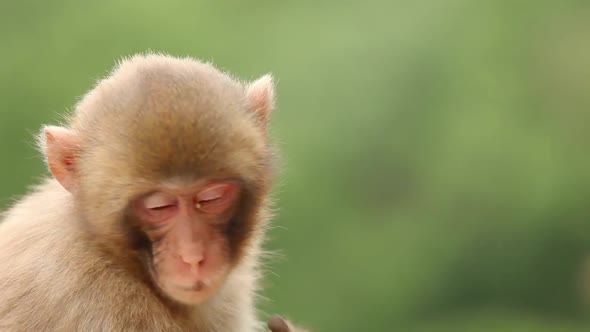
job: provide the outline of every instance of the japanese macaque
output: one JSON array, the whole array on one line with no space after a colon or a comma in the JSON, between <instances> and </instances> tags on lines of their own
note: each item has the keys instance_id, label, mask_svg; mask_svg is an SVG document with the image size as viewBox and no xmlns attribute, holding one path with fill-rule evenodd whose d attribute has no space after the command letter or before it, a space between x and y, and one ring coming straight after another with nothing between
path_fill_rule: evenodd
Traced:
<instances>
[{"instance_id":1,"label":"japanese macaque","mask_svg":"<svg viewBox=\"0 0 590 332\"><path fill-rule=\"evenodd\" d=\"M267 75L249 84L241 83L210 65L192 59L149 54L135 56L121 62L111 74L81 99L64 126L45 126L39 136L39 145L52 175L4 213L0 229L0 331L211 331L232 332L267 331L265 324L257 319L255 301L260 269L261 248L270 215L270 189L273 177L273 150L267 135L267 126L274 102L272 78ZM268 328L277 332L296 331L285 320L272 318Z\"/></svg>"}]
</instances>

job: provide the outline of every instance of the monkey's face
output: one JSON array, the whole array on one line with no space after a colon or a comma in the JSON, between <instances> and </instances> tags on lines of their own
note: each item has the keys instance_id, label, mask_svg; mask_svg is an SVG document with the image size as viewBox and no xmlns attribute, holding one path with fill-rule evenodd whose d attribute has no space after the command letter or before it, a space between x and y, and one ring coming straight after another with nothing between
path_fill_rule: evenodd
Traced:
<instances>
[{"instance_id":1,"label":"monkey's face","mask_svg":"<svg viewBox=\"0 0 590 332\"><path fill-rule=\"evenodd\" d=\"M148 267L155 283L167 296L179 302L187 304L197 304L209 298L222 284L230 269L230 259L226 229L231 219L236 213L240 198L241 188L238 182L226 180L202 181L190 186L180 185L164 187L141 197L133 203L133 212L143 231L151 242L152 257Z\"/></svg>"}]
</instances>

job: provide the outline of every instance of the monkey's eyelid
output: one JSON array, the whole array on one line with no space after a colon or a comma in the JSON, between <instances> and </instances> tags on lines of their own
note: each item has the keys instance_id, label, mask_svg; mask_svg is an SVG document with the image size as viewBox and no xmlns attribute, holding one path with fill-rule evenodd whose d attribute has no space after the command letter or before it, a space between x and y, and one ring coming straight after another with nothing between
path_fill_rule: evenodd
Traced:
<instances>
[{"instance_id":1,"label":"monkey's eyelid","mask_svg":"<svg viewBox=\"0 0 590 332\"><path fill-rule=\"evenodd\" d=\"M175 197L164 193L154 193L144 198L143 203L143 207L147 209L153 209L164 208L170 206L176 205L177 201Z\"/></svg>"},{"instance_id":2,"label":"monkey's eyelid","mask_svg":"<svg viewBox=\"0 0 590 332\"><path fill-rule=\"evenodd\" d=\"M239 186L234 183L224 183L220 184L214 184L197 195L195 205L196 209L209 214L218 214L224 212L233 205L238 195Z\"/></svg>"},{"instance_id":3,"label":"monkey's eyelid","mask_svg":"<svg viewBox=\"0 0 590 332\"><path fill-rule=\"evenodd\" d=\"M206 189L198 194L197 199L197 203L204 201L208 201L215 200L221 198L235 190L236 186L233 184L217 184L210 187Z\"/></svg>"}]
</instances>

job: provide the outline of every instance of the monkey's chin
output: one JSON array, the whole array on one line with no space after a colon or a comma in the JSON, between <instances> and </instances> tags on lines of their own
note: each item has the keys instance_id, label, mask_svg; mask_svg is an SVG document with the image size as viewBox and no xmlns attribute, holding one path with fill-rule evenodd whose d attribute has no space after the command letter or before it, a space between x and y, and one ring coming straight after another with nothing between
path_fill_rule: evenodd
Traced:
<instances>
[{"instance_id":1,"label":"monkey's chin","mask_svg":"<svg viewBox=\"0 0 590 332\"><path fill-rule=\"evenodd\" d=\"M182 304L189 305L197 305L205 302L214 295L219 287L219 282L206 283L199 281L193 286L189 287L172 283L161 284L162 291L171 299Z\"/></svg>"}]
</instances>

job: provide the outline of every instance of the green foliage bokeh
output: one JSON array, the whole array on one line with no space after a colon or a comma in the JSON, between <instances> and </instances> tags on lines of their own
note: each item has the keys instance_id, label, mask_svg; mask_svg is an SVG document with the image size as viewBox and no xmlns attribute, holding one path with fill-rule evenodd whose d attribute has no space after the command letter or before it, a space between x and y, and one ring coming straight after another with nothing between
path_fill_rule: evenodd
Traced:
<instances>
[{"instance_id":1,"label":"green foliage bokeh","mask_svg":"<svg viewBox=\"0 0 590 332\"><path fill-rule=\"evenodd\" d=\"M55 123L97 79L107 74L119 57L150 50L206 59L242 78L251 80L269 71L277 77L278 109L273 116L272 135L279 141L285 165L277 191L278 213L269 244L285 257L271 263L262 302L263 314L279 312L322 331L588 331L583 289L590 280L582 275L590 253L590 5L587 1L516 0L346 1L76 1L46 2L25 0L0 2L0 155L0 207L6 207L46 170L34 148L33 137L43 123Z\"/></svg>"}]
</instances>

